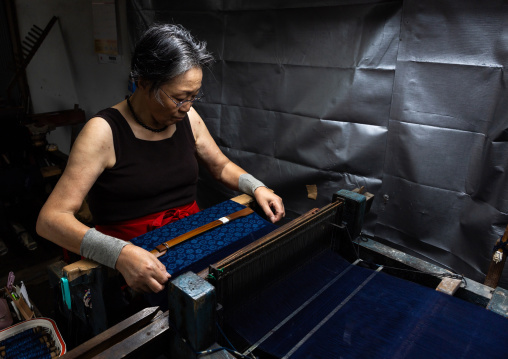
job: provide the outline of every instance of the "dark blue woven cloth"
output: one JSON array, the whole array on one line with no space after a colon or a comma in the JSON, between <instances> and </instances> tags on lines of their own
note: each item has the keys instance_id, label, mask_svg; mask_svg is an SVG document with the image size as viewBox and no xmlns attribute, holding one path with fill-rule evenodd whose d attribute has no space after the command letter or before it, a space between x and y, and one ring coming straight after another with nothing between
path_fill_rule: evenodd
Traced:
<instances>
[{"instance_id":1,"label":"dark blue woven cloth","mask_svg":"<svg viewBox=\"0 0 508 359\"><path fill-rule=\"evenodd\" d=\"M508 339L508 319L489 311L484 308L420 285L385 274L355 266L351 266L335 253L329 251L322 254L284 279L274 284L239 307L225 313L227 326L251 344L260 342L258 350L267 353L266 357L286 358L425 358L506 358L505 344Z\"/></svg>"},{"instance_id":2,"label":"dark blue woven cloth","mask_svg":"<svg viewBox=\"0 0 508 359\"><path fill-rule=\"evenodd\" d=\"M173 277L184 272L200 270L220 259L228 255L277 228L276 226L265 220L255 213L253 213L245 217L227 223L186 241L173 247L165 254L159 258ZM160 244L206 224L245 208L244 206L229 200L140 236L131 240L132 243L150 251Z\"/></svg>"}]
</instances>

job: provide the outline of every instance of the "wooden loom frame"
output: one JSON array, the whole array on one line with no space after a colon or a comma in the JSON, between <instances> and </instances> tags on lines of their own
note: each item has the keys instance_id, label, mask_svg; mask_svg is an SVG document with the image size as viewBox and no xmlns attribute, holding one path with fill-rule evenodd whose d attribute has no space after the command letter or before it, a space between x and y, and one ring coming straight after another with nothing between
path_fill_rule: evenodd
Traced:
<instances>
[{"instance_id":1,"label":"wooden loom frame","mask_svg":"<svg viewBox=\"0 0 508 359\"><path fill-rule=\"evenodd\" d=\"M168 324L168 312L163 313L155 307L148 308L118 324L110 329L67 353L65 358L106 358L113 357L136 358L150 358L158 353L165 352L170 339L178 335ZM430 286L437 283L437 289L449 294L485 307L507 317L506 303L496 301L496 293L489 287L466 278L467 287L460 281L450 284L448 278L442 279L442 275L453 274L449 271L438 266L387 246L372 239L369 239L355 243L361 250L361 258L368 261L372 260L383 265L387 264L402 269L415 269L423 272L408 280L418 281L428 281L425 285ZM262 249L276 244L277 240L286 232L295 231L298 227L308 224L321 211L312 210L280 228L198 273L200 278L207 278L211 283L214 279L209 279L209 274L217 275L219 281L227 275L227 271L237 266L242 266L256 253L260 253ZM251 197L244 195L232 200L245 205L253 202ZM234 358L222 352L220 358ZM339 248L339 252L347 252L346 248ZM390 274L397 275L396 271L392 273L386 270ZM332 204L322 210L328 210Z\"/></svg>"}]
</instances>

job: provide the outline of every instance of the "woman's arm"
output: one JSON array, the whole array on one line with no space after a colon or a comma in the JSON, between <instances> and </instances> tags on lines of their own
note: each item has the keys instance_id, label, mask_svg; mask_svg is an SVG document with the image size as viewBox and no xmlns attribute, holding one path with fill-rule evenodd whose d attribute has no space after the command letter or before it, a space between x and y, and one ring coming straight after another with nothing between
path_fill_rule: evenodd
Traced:
<instances>
[{"instance_id":1,"label":"woman's arm","mask_svg":"<svg viewBox=\"0 0 508 359\"><path fill-rule=\"evenodd\" d=\"M62 175L40 212L36 227L38 234L75 253L79 254L82 239L89 228L77 220L74 215L79 209L87 193L95 181L105 168L110 167L115 161L112 145L112 134L109 125L101 118L90 119L81 131L74 144L65 169Z\"/></svg>"},{"instance_id":2,"label":"woman's arm","mask_svg":"<svg viewBox=\"0 0 508 359\"><path fill-rule=\"evenodd\" d=\"M192 107L188 113L196 143L196 147L199 159L203 162L214 178L220 181L233 190L239 190L239 180L241 175L247 174L247 172L235 164L226 157L219 148L213 139L199 114ZM270 220L274 223L284 217L285 213L282 199L266 187L262 186L255 189L253 194L256 200Z\"/></svg>"},{"instance_id":3,"label":"woman's arm","mask_svg":"<svg viewBox=\"0 0 508 359\"><path fill-rule=\"evenodd\" d=\"M61 177L41 210L37 221L36 230L39 235L77 254L83 254L82 242L86 234L90 235L94 232L75 218L75 214L79 209L85 197L95 181L104 170L113 166L115 162L115 156L111 129L105 120L101 118L93 118L84 126L74 144L65 169ZM163 284L168 280L169 275L162 264L150 253L134 245L127 245L122 248L114 265L124 277L128 285L135 290L145 291L149 290L157 292L163 289ZM108 241L114 245L118 239L106 237L102 239L107 247Z\"/></svg>"}]
</instances>

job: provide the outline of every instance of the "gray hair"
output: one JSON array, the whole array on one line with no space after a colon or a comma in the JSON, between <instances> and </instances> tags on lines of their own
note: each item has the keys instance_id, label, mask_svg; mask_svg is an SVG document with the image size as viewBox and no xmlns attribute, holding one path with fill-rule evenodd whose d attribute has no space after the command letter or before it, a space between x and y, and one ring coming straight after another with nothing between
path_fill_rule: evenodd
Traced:
<instances>
[{"instance_id":1,"label":"gray hair","mask_svg":"<svg viewBox=\"0 0 508 359\"><path fill-rule=\"evenodd\" d=\"M206 50L206 42L197 41L190 33L190 32L180 25L162 24L156 24L149 27L142 35L135 47L131 62L131 71L130 76L136 82L141 81L149 83L150 91L154 93L157 100L162 103L158 90L161 85L165 83L195 67L202 68L207 68L211 66L214 60L213 56Z\"/></svg>"}]
</instances>

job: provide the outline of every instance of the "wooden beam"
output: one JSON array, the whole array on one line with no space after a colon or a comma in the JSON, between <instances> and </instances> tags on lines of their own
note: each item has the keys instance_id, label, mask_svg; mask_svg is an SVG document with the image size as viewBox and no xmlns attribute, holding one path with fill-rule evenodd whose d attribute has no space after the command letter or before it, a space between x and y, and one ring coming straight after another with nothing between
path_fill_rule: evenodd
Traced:
<instances>
[{"instance_id":1,"label":"wooden beam","mask_svg":"<svg viewBox=\"0 0 508 359\"><path fill-rule=\"evenodd\" d=\"M168 316L168 312L166 312L156 318L138 331L112 346L97 354L94 359L129 358L137 359L142 358L155 358L166 352L169 348L166 346L170 338L170 332L172 332L169 326Z\"/></svg>"},{"instance_id":2,"label":"wooden beam","mask_svg":"<svg viewBox=\"0 0 508 359\"><path fill-rule=\"evenodd\" d=\"M462 281L458 279L455 279L446 277L442 280L436 289L436 290L452 296L454 295L458 288L459 288Z\"/></svg>"},{"instance_id":3,"label":"wooden beam","mask_svg":"<svg viewBox=\"0 0 508 359\"><path fill-rule=\"evenodd\" d=\"M495 288L497 287L503 271L506 260L507 254L503 252L503 248L501 248L494 252L484 284L490 287ZM504 234L502 238L496 242L496 246L500 244L506 245L508 241L508 225L505 230ZM500 255L503 258L499 258Z\"/></svg>"},{"instance_id":4,"label":"wooden beam","mask_svg":"<svg viewBox=\"0 0 508 359\"><path fill-rule=\"evenodd\" d=\"M145 309L126 319L78 346L65 354L64 359L82 359L95 357L95 356L124 341L124 340L140 330L147 327L157 314L162 315L158 307L151 307ZM167 315L165 318L165 322L167 322Z\"/></svg>"},{"instance_id":5,"label":"wooden beam","mask_svg":"<svg viewBox=\"0 0 508 359\"><path fill-rule=\"evenodd\" d=\"M243 194L236 197L232 198L231 199L231 200L245 206L250 206L255 203L254 198L246 194Z\"/></svg>"},{"instance_id":6,"label":"wooden beam","mask_svg":"<svg viewBox=\"0 0 508 359\"><path fill-rule=\"evenodd\" d=\"M78 261L70 264L63 267L63 273L69 282L73 281L77 278L83 275L91 273L92 270L99 267L101 265L89 259L82 259Z\"/></svg>"}]
</instances>

